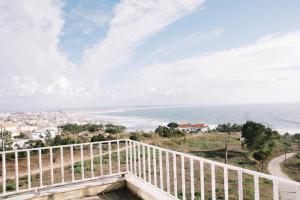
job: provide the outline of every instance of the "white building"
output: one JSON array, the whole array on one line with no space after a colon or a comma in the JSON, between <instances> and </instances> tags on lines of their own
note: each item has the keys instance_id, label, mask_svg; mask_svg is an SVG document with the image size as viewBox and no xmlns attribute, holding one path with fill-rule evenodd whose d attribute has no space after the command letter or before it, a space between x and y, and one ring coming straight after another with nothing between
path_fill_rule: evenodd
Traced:
<instances>
[{"instance_id":1,"label":"white building","mask_svg":"<svg viewBox=\"0 0 300 200\"><path fill-rule=\"evenodd\" d=\"M52 138L53 138L58 134L58 130L57 127L50 127L46 128L38 130L32 132L28 132L24 134L29 138L33 140L36 140L44 138L46 135L48 130L50 133Z\"/></svg>"},{"instance_id":2,"label":"white building","mask_svg":"<svg viewBox=\"0 0 300 200\"><path fill-rule=\"evenodd\" d=\"M178 130L188 133L195 133L208 131L208 126L204 124L192 124L188 123L190 124L180 124L177 128Z\"/></svg>"}]
</instances>

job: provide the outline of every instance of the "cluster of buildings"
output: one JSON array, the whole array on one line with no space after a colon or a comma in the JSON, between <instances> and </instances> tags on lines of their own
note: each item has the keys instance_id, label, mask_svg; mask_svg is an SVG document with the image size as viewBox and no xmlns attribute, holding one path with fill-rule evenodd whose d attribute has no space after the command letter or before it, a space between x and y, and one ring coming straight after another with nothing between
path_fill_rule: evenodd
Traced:
<instances>
[{"instance_id":1,"label":"cluster of buildings","mask_svg":"<svg viewBox=\"0 0 300 200\"><path fill-rule=\"evenodd\" d=\"M69 123L83 124L90 123L96 123L85 117L83 112L78 111L76 112L65 112L12 112L0 113L0 127L2 127L2 131L6 130L7 131L11 132L11 136L13 137L14 146L15 148L19 147L23 147L27 141L32 140L38 140L44 138L49 131L53 138L61 133L61 131L58 127L61 125Z\"/></svg>"}]
</instances>

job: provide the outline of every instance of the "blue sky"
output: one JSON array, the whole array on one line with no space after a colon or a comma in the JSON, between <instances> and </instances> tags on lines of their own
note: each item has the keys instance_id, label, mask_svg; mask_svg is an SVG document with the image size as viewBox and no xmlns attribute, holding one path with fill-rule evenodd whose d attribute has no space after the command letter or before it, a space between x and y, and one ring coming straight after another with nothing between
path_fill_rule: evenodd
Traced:
<instances>
[{"instance_id":1,"label":"blue sky","mask_svg":"<svg viewBox=\"0 0 300 200\"><path fill-rule=\"evenodd\" d=\"M282 102L300 102L300 95L294 92L300 82L300 2L296 0L256 0L248 1L202 0L130 1L100 0L94 1L84 0L48 1L29 0L21 3L13 0L0 2L0 71L4 78L0 82L0 106L10 108L21 108L25 106L29 108L74 107L161 104L228 104Z\"/></svg>"}]
</instances>

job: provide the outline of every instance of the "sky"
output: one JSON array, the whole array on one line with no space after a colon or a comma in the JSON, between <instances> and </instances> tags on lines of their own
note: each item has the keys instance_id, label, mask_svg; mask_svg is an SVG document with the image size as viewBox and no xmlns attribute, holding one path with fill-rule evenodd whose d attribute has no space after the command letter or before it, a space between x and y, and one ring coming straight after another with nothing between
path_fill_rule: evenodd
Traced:
<instances>
[{"instance_id":1,"label":"sky","mask_svg":"<svg viewBox=\"0 0 300 200\"><path fill-rule=\"evenodd\" d=\"M0 0L0 110L68 108L85 107L149 105L218 105L260 103L300 102L300 0L242 0L238 1L218 0L99 0L92 1L88 0Z\"/></svg>"}]
</instances>

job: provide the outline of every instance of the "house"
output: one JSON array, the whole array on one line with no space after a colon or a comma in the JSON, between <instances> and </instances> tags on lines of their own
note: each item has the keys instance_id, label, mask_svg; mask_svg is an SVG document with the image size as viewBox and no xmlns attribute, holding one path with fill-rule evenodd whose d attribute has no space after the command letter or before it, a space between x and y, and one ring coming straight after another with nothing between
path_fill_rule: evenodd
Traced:
<instances>
[{"instance_id":1,"label":"house","mask_svg":"<svg viewBox=\"0 0 300 200\"><path fill-rule=\"evenodd\" d=\"M33 140L36 140L41 139L45 137L48 130L50 133L52 138L53 138L58 134L58 130L57 127L48 127L46 128L40 129L32 132L28 132L24 133L27 137Z\"/></svg>"},{"instance_id":2,"label":"house","mask_svg":"<svg viewBox=\"0 0 300 200\"><path fill-rule=\"evenodd\" d=\"M196 124L192 124L188 123L189 124L180 124L177 128L178 130L188 133L195 133L208 131L208 126L205 124L199 124L201 123Z\"/></svg>"}]
</instances>

